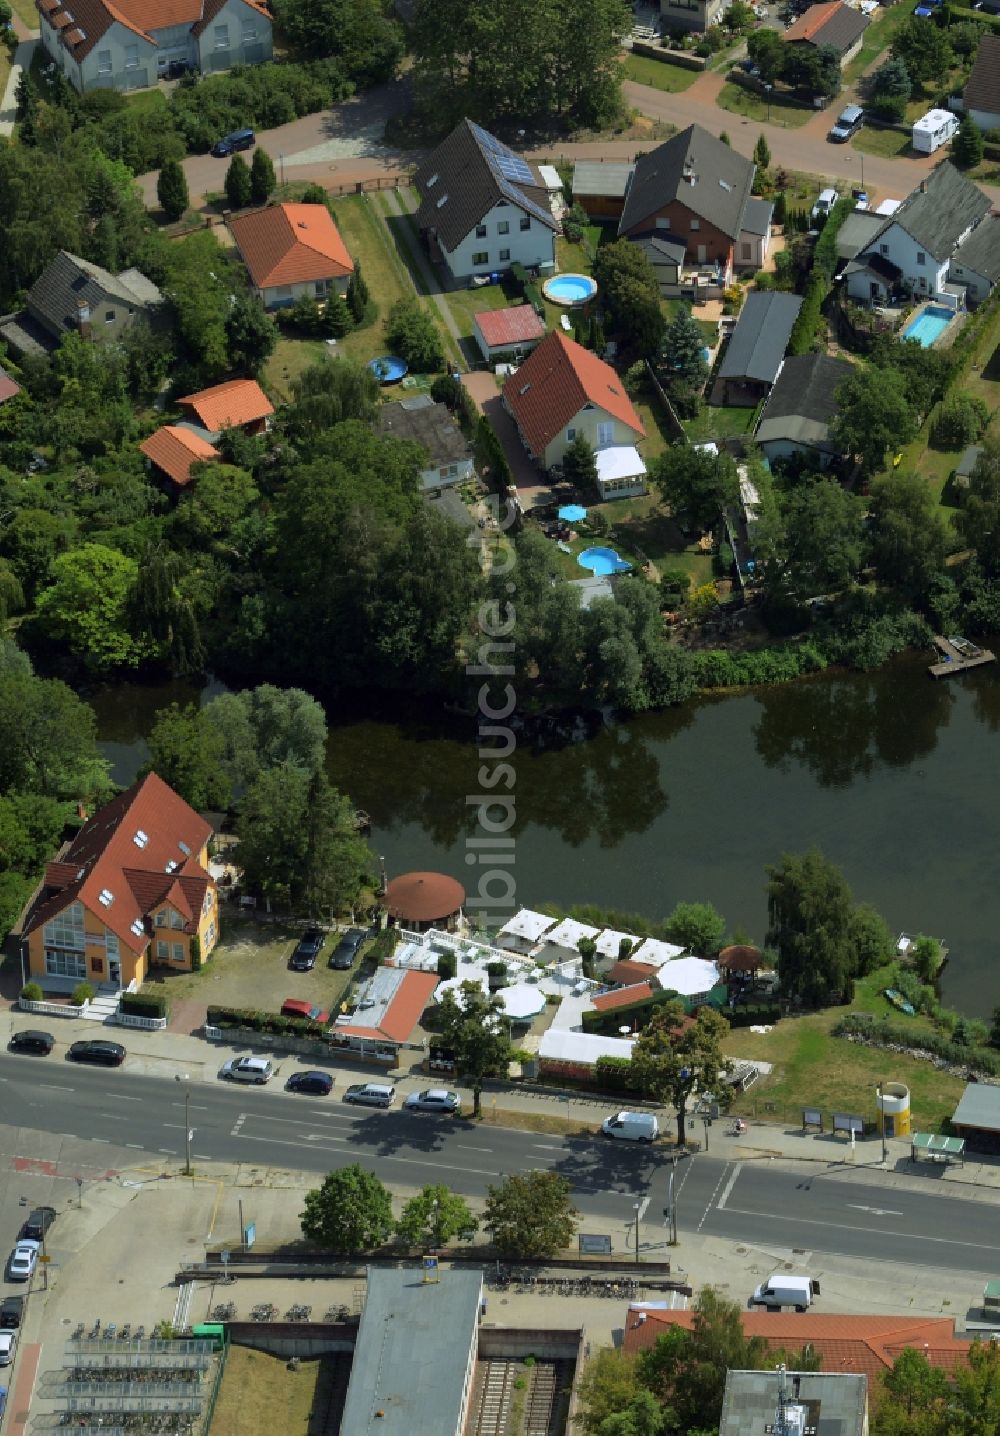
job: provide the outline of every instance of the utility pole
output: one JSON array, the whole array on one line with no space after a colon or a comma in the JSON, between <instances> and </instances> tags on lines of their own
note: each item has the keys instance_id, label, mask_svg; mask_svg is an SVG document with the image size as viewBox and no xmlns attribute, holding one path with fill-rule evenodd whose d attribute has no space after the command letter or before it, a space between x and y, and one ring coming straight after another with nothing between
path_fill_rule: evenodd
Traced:
<instances>
[{"instance_id":1,"label":"utility pole","mask_svg":"<svg viewBox=\"0 0 1000 1436\"><path fill-rule=\"evenodd\" d=\"M175 1074L175 1080L185 1084L185 1163L184 1176L192 1176L191 1154L192 1130L190 1120L190 1106L191 1100L188 1074Z\"/></svg>"},{"instance_id":2,"label":"utility pole","mask_svg":"<svg viewBox=\"0 0 1000 1436\"><path fill-rule=\"evenodd\" d=\"M882 1163L886 1163L887 1151L885 1132L885 1116L883 1102L883 1082L880 1078L878 1085L879 1109L879 1115L882 1155Z\"/></svg>"},{"instance_id":3,"label":"utility pole","mask_svg":"<svg viewBox=\"0 0 1000 1436\"><path fill-rule=\"evenodd\" d=\"M667 1205L664 1209L664 1214L667 1220L668 1234L668 1244L677 1245L676 1194L675 1183L677 1163L677 1157L674 1153L671 1157L671 1168L668 1179Z\"/></svg>"}]
</instances>

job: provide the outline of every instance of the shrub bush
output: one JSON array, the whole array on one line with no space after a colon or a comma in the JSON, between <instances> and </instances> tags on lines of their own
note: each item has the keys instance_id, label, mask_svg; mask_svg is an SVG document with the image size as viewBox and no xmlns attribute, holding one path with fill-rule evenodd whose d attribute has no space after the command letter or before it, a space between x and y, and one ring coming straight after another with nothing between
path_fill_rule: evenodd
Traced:
<instances>
[{"instance_id":1,"label":"shrub bush","mask_svg":"<svg viewBox=\"0 0 1000 1436\"><path fill-rule=\"evenodd\" d=\"M772 1025L778 1022L781 1016L781 1005L776 1002L761 1002L761 1003L741 1005L731 1011L727 1008L724 1013L731 1027L744 1027L752 1025Z\"/></svg>"},{"instance_id":2,"label":"shrub bush","mask_svg":"<svg viewBox=\"0 0 1000 1436\"><path fill-rule=\"evenodd\" d=\"M209 1006L206 1017L206 1024L224 1029L242 1027L259 1033L317 1038L324 1035L328 1031L323 1025L305 1018L287 1017L277 1013Z\"/></svg>"},{"instance_id":3,"label":"shrub bush","mask_svg":"<svg viewBox=\"0 0 1000 1436\"><path fill-rule=\"evenodd\" d=\"M169 1016L169 1005L165 995L140 993L127 993L122 996L119 1006L121 1012L130 1015L154 1019L161 1019Z\"/></svg>"},{"instance_id":4,"label":"shrub bush","mask_svg":"<svg viewBox=\"0 0 1000 1436\"><path fill-rule=\"evenodd\" d=\"M961 1043L942 1033L922 1031L918 1032L888 1020L862 1022L857 1019L863 1014L848 1013L833 1029L833 1036L847 1036L859 1033L878 1042L912 1051L916 1050L925 1051L944 1061L965 1067L971 1067L992 1076L1000 1076L1000 1053L990 1050Z\"/></svg>"},{"instance_id":5,"label":"shrub bush","mask_svg":"<svg viewBox=\"0 0 1000 1436\"><path fill-rule=\"evenodd\" d=\"M73 991L70 1000L71 1005L80 1007L93 1000L96 994L93 985L86 981L77 984Z\"/></svg>"},{"instance_id":6,"label":"shrub bush","mask_svg":"<svg viewBox=\"0 0 1000 1436\"><path fill-rule=\"evenodd\" d=\"M611 1091L625 1092L634 1090L630 1060L626 1058L603 1056L597 1059L594 1069L594 1074L597 1085Z\"/></svg>"},{"instance_id":7,"label":"shrub bush","mask_svg":"<svg viewBox=\"0 0 1000 1436\"><path fill-rule=\"evenodd\" d=\"M437 965L437 974L443 980L448 980L452 979L456 976L457 968L457 960L455 954L448 952L444 952L439 955Z\"/></svg>"},{"instance_id":8,"label":"shrub bush","mask_svg":"<svg viewBox=\"0 0 1000 1436\"><path fill-rule=\"evenodd\" d=\"M988 406L979 396L965 393L954 393L947 398L933 418L930 429L930 440L936 447L944 449L959 449L973 443L980 438L990 417Z\"/></svg>"},{"instance_id":9,"label":"shrub bush","mask_svg":"<svg viewBox=\"0 0 1000 1436\"><path fill-rule=\"evenodd\" d=\"M27 982L21 990L20 997L25 1001L37 1002L44 1000L44 996L43 991L40 985L34 982Z\"/></svg>"}]
</instances>

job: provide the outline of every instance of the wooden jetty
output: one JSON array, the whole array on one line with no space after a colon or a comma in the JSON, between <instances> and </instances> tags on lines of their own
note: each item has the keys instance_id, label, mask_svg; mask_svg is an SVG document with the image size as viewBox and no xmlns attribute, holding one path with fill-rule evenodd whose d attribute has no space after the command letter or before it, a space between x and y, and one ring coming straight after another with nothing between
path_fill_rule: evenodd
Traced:
<instances>
[{"instance_id":1,"label":"wooden jetty","mask_svg":"<svg viewBox=\"0 0 1000 1436\"><path fill-rule=\"evenodd\" d=\"M933 635L933 643L943 658L929 666L929 673L934 679L945 677L995 662L995 654L988 650L982 649L961 636L947 638L940 635Z\"/></svg>"}]
</instances>

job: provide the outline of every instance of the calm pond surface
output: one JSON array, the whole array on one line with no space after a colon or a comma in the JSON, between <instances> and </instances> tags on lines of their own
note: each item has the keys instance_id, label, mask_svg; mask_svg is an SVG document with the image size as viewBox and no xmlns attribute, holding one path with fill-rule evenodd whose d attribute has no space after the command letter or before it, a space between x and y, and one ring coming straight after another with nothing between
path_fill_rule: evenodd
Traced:
<instances>
[{"instance_id":1,"label":"calm pond surface","mask_svg":"<svg viewBox=\"0 0 1000 1436\"><path fill-rule=\"evenodd\" d=\"M766 927L765 866L814 844L843 868L856 896L879 907L894 930L926 931L946 938L953 955L943 980L943 998L967 1013L987 1017L1000 998L998 858L1000 854L1000 682L989 672L935 684L926 675L926 658L913 657L872 675L826 675L778 688L709 699L604 729L594 739L544 751L523 742L516 751L514 874L518 903L593 903L662 916L680 899L707 900L760 940ZM478 869L466 865L466 838L476 836L479 756L470 732L430 720L337 722L332 713L329 767L332 781L373 817L372 845L393 874L416 868L443 869L475 889ZM102 745L119 781L128 782L147 755L144 740L160 706L196 696L178 683L158 687L126 685L92 694Z\"/></svg>"}]
</instances>

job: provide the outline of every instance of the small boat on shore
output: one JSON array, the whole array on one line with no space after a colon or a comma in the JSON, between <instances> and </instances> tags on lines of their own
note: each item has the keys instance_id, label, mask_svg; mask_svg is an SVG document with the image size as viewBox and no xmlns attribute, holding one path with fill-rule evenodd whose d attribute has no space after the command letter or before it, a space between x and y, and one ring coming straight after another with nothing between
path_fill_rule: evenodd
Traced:
<instances>
[{"instance_id":1,"label":"small boat on shore","mask_svg":"<svg viewBox=\"0 0 1000 1436\"><path fill-rule=\"evenodd\" d=\"M892 988L888 988L884 990L884 995L889 1002L901 1012L907 1015L915 1015L915 1008L910 1002L906 1000L900 992Z\"/></svg>"}]
</instances>

